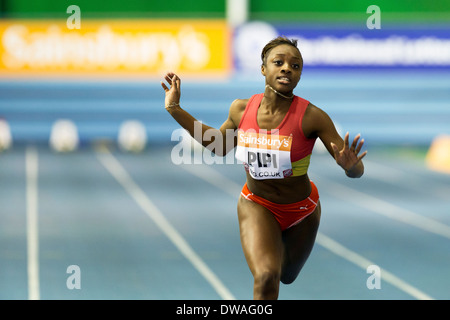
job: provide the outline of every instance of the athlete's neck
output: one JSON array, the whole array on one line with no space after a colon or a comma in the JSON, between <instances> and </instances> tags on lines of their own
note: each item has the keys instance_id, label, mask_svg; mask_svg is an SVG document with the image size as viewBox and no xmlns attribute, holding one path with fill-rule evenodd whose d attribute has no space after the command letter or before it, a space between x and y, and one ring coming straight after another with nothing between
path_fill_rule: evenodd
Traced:
<instances>
[{"instance_id":1,"label":"athlete's neck","mask_svg":"<svg viewBox=\"0 0 450 320\"><path fill-rule=\"evenodd\" d=\"M276 90L271 86L268 84L266 84L266 89L268 88L274 92L276 94L281 97L285 99L292 99L294 96L293 92L292 95L288 96L285 95L281 93Z\"/></svg>"}]
</instances>

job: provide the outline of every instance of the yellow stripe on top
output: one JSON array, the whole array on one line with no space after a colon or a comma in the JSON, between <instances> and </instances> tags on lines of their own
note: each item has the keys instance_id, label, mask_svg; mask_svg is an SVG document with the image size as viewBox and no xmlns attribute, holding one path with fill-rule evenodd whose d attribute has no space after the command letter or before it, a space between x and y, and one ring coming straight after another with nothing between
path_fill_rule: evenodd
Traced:
<instances>
[{"instance_id":1,"label":"yellow stripe on top","mask_svg":"<svg viewBox=\"0 0 450 320\"><path fill-rule=\"evenodd\" d=\"M292 161L292 166L293 176L300 176L306 174L310 163L311 154L309 154L309 155L297 161L293 162Z\"/></svg>"}]
</instances>

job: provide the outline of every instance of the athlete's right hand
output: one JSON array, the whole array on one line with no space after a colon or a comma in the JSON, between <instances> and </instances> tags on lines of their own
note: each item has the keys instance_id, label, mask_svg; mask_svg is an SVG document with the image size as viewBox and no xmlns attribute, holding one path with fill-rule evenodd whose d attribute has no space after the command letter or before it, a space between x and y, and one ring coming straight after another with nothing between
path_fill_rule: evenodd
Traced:
<instances>
[{"instance_id":1,"label":"athlete's right hand","mask_svg":"<svg viewBox=\"0 0 450 320\"><path fill-rule=\"evenodd\" d=\"M179 77L175 74L171 72L170 72L166 74L164 78L170 86L170 90L162 80L161 84L165 92L165 108L168 109L175 106L179 106L180 97L181 93L180 88L180 83L181 81Z\"/></svg>"}]
</instances>

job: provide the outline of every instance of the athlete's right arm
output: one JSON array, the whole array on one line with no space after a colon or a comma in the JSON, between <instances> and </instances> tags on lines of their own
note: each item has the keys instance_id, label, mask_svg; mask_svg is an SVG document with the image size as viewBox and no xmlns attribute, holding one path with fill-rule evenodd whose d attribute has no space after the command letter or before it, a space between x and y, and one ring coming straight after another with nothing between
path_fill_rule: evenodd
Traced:
<instances>
[{"instance_id":1,"label":"athlete's right arm","mask_svg":"<svg viewBox=\"0 0 450 320\"><path fill-rule=\"evenodd\" d=\"M220 156L224 156L236 146L237 141L236 134L236 130L245 107L245 100L235 100L231 105L229 114L227 119L218 130L200 122L187 112L180 107L179 103L181 94L180 89L180 78L173 73L167 73L164 78L170 86L170 90L162 80L161 84L165 92L165 108L171 115L184 129L188 131L191 136L205 147Z\"/></svg>"}]
</instances>

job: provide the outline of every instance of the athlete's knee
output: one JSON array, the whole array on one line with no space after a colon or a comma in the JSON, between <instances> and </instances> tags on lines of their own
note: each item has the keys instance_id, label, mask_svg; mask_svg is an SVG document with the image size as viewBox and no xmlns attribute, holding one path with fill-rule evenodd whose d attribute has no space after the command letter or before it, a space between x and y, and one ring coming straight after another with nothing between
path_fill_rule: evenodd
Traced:
<instances>
[{"instance_id":1,"label":"athlete's knee","mask_svg":"<svg viewBox=\"0 0 450 320\"><path fill-rule=\"evenodd\" d=\"M284 266L280 277L280 281L284 284L288 285L294 282L298 276L306 260L306 259L302 261L301 261L296 265L292 265Z\"/></svg>"},{"instance_id":2,"label":"athlete's knee","mask_svg":"<svg viewBox=\"0 0 450 320\"><path fill-rule=\"evenodd\" d=\"M254 292L255 298L264 299L276 299L278 296L279 285L280 279L280 272L274 270L272 271L264 271L254 274Z\"/></svg>"},{"instance_id":3,"label":"athlete's knee","mask_svg":"<svg viewBox=\"0 0 450 320\"><path fill-rule=\"evenodd\" d=\"M288 285L292 283L296 280L298 274L293 274L287 273L289 274L283 274L280 279L280 280L283 284Z\"/></svg>"}]
</instances>

